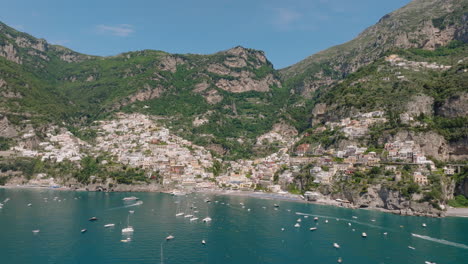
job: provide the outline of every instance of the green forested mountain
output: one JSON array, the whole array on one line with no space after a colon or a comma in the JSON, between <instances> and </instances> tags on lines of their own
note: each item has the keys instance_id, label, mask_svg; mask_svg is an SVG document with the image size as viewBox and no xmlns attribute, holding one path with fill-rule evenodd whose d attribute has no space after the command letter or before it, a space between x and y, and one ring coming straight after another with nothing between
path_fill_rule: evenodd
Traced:
<instances>
[{"instance_id":1,"label":"green forested mountain","mask_svg":"<svg viewBox=\"0 0 468 264\"><path fill-rule=\"evenodd\" d=\"M383 110L395 120L394 127L410 126L401 122L400 115L408 112L407 106L418 94L432 98L429 104L430 113L417 113L417 117L427 125L412 129L435 130L453 141L466 140L466 80L467 5L467 0L415 0L406 6L385 16L375 25L367 29L354 40L318 53L296 64L281 70L275 70L261 51L237 47L210 55L172 54L161 51L147 50L125 53L110 57L100 57L81 54L60 46L52 45L0 23L0 113L3 119L0 134L4 141L18 135L6 132L9 125L19 131L25 127L24 119L38 129L51 123L63 125L74 131L96 120L105 118L115 111L138 112L159 116L177 134L229 158L239 158L265 154L275 148L256 145L257 137L269 131L276 123L289 124L300 132L319 124L350 116L357 112ZM393 62L385 58L397 54L399 61ZM441 65L447 68L432 68L427 64ZM403 62L411 66L397 66Z\"/></svg>"}]
</instances>

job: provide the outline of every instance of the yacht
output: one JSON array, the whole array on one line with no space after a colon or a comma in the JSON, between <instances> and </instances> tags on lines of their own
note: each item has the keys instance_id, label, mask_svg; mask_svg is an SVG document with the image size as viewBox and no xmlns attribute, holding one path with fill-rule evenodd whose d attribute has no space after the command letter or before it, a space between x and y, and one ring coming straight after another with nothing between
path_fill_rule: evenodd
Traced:
<instances>
[{"instance_id":1,"label":"yacht","mask_svg":"<svg viewBox=\"0 0 468 264\"><path fill-rule=\"evenodd\" d=\"M129 216L131 215L128 215L127 220L127 227L122 229L122 233L133 233L134 231L133 227L129 225Z\"/></svg>"},{"instance_id":2,"label":"yacht","mask_svg":"<svg viewBox=\"0 0 468 264\"><path fill-rule=\"evenodd\" d=\"M313 227L308 230L313 231L317 230L317 227Z\"/></svg>"},{"instance_id":3,"label":"yacht","mask_svg":"<svg viewBox=\"0 0 468 264\"><path fill-rule=\"evenodd\" d=\"M338 248L336 249L340 248L340 245L338 243L333 243L333 247Z\"/></svg>"},{"instance_id":4,"label":"yacht","mask_svg":"<svg viewBox=\"0 0 468 264\"><path fill-rule=\"evenodd\" d=\"M368 237L367 236L367 235L364 231L362 234L363 239L364 238Z\"/></svg>"},{"instance_id":5,"label":"yacht","mask_svg":"<svg viewBox=\"0 0 468 264\"><path fill-rule=\"evenodd\" d=\"M126 197L121 200L126 201L133 201L138 200L140 199L134 196L130 196L132 197Z\"/></svg>"},{"instance_id":6,"label":"yacht","mask_svg":"<svg viewBox=\"0 0 468 264\"><path fill-rule=\"evenodd\" d=\"M116 225L112 223L104 225L105 228L113 227Z\"/></svg>"},{"instance_id":7,"label":"yacht","mask_svg":"<svg viewBox=\"0 0 468 264\"><path fill-rule=\"evenodd\" d=\"M175 237L171 235L170 235L166 237L167 242L168 241L174 239Z\"/></svg>"}]
</instances>

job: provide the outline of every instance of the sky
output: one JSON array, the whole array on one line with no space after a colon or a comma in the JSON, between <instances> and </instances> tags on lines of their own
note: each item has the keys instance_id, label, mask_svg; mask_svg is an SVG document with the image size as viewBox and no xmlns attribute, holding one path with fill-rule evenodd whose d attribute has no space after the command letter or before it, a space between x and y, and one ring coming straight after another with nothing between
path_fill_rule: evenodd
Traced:
<instances>
[{"instance_id":1,"label":"sky","mask_svg":"<svg viewBox=\"0 0 468 264\"><path fill-rule=\"evenodd\" d=\"M410 0L246 0L49 0L45 1L31 0L0 0L0 21L20 31L26 32L36 37L45 39L50 43L62 45L85 54L104 56L115 55L124 52L147 49L160 50L172 53L186 53L209 54L228 49L239 45L248 48L263 50L276 69L287 67L319 51L351 40L366 28L374 24L384 15L407 4Z\"/></svg>"}]
</instances>

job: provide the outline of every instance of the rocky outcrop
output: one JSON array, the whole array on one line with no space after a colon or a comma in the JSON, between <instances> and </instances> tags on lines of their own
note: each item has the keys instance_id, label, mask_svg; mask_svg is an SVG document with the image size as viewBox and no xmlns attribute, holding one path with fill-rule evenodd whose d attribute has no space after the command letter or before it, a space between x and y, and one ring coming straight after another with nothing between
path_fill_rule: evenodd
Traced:
<instances>
[{"instance_id":1,"label":"rocky outcrop","mask_svg":"<svg viewBox=\"0 0 468 264\"><path fill-rule=\"evenodd\" d=\"M158 68L161 70L165 71L169 71L173 73L175 73L177 70L177 66L180 65L185 64L185 61L182 59L178 57L170 55L169 55L161 58L161 59L159 62Z\"/></svg>"},{"instance_id":2,"label":"rocky outcrop","mask_svg":"<svg viewBox=\"0 0 468 264\"><path fill-rule=\"evenodd\" d=\"M12 138L17 136L18 134L18 132L16 128L11 124L6 116L3 116L3 118L0 114L0 137Z\"/></svg>"},{"instance_id":3,"label":"rocky outcrop","mask_svg":"<svg viewBox=\"0 0 468 264\"><path fill-rule=\"evenodd\" d=\"M459 117L464 117L468 116L468 93L461 93L461 94L454 96L451 97L445 100L445 101L441 106L436 109L436 113L441 116L450 118Z\"/></svg>"},{"instance_id":4,"label":"rocky outcrop","mask_svg":"<svg viewBox=\"0 0 468 264\"><path fill-rule=\"evenodd\" d=\"M112 106L111 110L115 110L120 109L120 108L135 102L138 101L145 101L160 97L163 94L164 90L163 88L159 86L154 88L147 84L145 84L143 88L139 91L127 97L119 102L119 103Z\"/></svg>"},{"instance_id":5,"label":"rocky outcrop","mask_svg":"<svg viewBox=\"0 0 468 264\"><path fill-rule=\"evenodd\" d=\"M241 72L239 79L221 79L214 84L219 88L226 91L236 93L246 92L249 91L266 92L270 90L270 86L275 85L281 84L274 78L272 74L267 75L266 77L260 80L253 79L250 72Z\"/></svg>"},{"instance_id":6,"label":"rocky outcrop","mask_svg":"<svg viewBox=\"0 0 468 264\"><path fill-rule=\"evenodd\" d=\"M410 116L415 117L421 115L419 114L423 114L426 116L431 116L434 114L433 109L434 100L432 97L422 94L414 96L413 96L406 106L406 113Z\"/></svg>"},{"instance_id":7,"label":"rocky outcrop","mask_svg":"<svg viewBox=\"0 0 468 264\"><path fill-rule=\"evenodd\" d=\"M14 46L10 43L9 43L2 46L0 46L0 56L4 57L8 60L14 62L18 64L22 64L22 61L18 54L18 53Z\"/></svg>"}]
</instances>

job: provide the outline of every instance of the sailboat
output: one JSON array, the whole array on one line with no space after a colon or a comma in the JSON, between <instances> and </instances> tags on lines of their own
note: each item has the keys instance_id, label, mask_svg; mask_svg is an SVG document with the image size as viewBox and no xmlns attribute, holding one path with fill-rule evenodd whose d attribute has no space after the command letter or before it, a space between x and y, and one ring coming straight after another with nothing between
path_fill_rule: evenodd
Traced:
<instances>
[{"instance_id":1,"label":"sailboat","mask_svg":"<svg viewBox=\"0 0 468 264\"><path fill-rule=\"evenodd\" d=\"M122 233L133 233L134 231L133 227L129 225L129 216L128 214L127 223L127 227L122 229Z\"/></svg>"}]
</instances>

